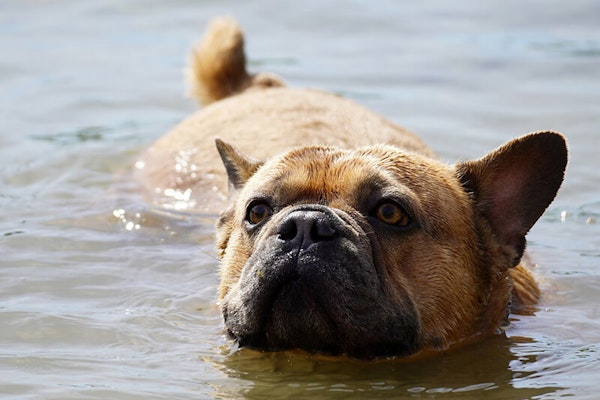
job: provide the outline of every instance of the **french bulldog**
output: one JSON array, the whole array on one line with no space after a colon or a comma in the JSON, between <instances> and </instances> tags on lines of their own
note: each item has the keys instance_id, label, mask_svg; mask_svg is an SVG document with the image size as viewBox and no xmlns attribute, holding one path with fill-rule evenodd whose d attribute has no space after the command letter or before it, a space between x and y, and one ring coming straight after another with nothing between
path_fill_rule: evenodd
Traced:
<instances>
[{"instance_id":1,"label":"french bulldog","mask_svg":"<svg viewBox=\"0 0 600 400\"><path fill-rule=\"evenodd\" d=\"M217 243L220 259L220 285L218 294L226 331L240 346L270 351L293 349L365 359L406 356L425 350L440 350L495 333L508 322L509 313L529 312L539 299L540 291L528 267L523 262L527 233L553 200L561 184L567 162L567 146L562 134L550 131L532 133L514 139L481 158L452 165L439 161L431 149L413 133L342 97L315 90L289 88L277 75L247 72L243 33L231 18L217 18L211 23L205 37L192 53L189 75L193 94L204 106L150 146L136 163L137 175L154 201L164 207L202 213L220 213L217 223Z\"/></svg>"}]
</instances>

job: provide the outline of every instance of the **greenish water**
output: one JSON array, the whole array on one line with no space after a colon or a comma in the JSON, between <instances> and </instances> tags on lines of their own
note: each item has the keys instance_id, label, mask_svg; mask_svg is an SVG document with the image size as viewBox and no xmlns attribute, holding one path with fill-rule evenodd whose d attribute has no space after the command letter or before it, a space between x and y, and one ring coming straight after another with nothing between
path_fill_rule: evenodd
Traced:
<instances>
[{"instance_id":1,"label":"greenish water","mask_svg":"<svg viewBox=\"0 0 600 400\"><path fill-rule=\"evenodd\" d=\"M0 396L7 399L268 398L559 398L595 398L600 369L600 137L600 5L596 2L437 2L351 1L284 3L269 1L47 1L4 1L0 12L0 251ZM504 335L436 357L408 362L359 363L351 360L311 357L298 353L266 354L236 350L222 334L222 320L215 302L218 283L211 216L197 217L152 209L140 199L126 176L142 149L195 109L183 96L182 72L188 52L211 16L233 14L244 25L252 68L277 72L292 85L321 88L344 94L420 134L447 161L478 157L511 138L530 131L552 129L563 132L569 139L571 158L565 184L555 202L529 235L529 249L545 294L536 316L519 317Z\"/></svg>"}]
</instances>

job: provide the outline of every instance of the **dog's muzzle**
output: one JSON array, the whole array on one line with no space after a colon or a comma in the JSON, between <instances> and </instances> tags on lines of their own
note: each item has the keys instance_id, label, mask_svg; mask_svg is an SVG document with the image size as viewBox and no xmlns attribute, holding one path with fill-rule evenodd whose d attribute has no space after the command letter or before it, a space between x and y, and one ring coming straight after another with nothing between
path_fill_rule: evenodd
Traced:
<instances>
[{"instance_id":1,"label":"dog's muzzle","mask_svg":"<svg viewBox=\"0 0 600 400\"><path fill-rule=\"evenodd\" d=\"M223 312L227 329L244 346L272 350L296 348L333 354L345 354L362 358L407 354L413 351L417 343L418 322L414 306L409 299L399 303L397 298L392 299L385 287L390 284L381 273L383 267L375 262L371 240L358 223L345 212L320 205L299 205L277 213L261 230L254 252L247 261L239 280L224 299Z\"/></svg>"}]
</instances>

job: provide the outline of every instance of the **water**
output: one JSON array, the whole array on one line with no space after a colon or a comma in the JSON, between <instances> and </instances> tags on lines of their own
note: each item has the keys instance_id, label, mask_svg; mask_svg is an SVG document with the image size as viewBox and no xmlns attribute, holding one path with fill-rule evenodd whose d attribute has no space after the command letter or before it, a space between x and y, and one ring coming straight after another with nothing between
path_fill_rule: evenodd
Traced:
<instances>
[{"instance_id":1,"label":"water","mask_svg":"<svg viewBox=\"0 0 600 400\"><path fill-rule=\"evenodd\" d=\"M0 8L0 251L0 395L9 399L266 398L554 398L572 395L595 399L600 372L600 173L598 128L600 113L600 4L594 1L562 2L431 2L410 4L388 0L284 3L266 0L242 1L7 1ZM370 364L291 353L267 354L235 350L222 334L222 321L214 301L218 282L211 215L200 218L153 209L139 199L127 173L143 148L195 108L184 96L181 75L188 51L212 15L234 15L246 29L251 68L277 72L295 86L311 86L341 93L418 132L447 161L477 157L517 135L539 129L558 129L568 137L571 155L566 181L557 199L529 235L529 248L544 290L544 300L535 316L519 317L504 335L430 359Z\"/></svg>"}]
</instances>

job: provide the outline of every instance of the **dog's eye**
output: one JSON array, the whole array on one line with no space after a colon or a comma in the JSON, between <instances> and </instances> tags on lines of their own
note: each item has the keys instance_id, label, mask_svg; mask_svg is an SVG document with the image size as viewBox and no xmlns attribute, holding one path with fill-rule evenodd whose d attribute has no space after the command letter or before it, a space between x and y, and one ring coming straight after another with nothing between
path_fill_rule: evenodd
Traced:
<instances>
[{"instance_id":1,"label":"dog's eye","mask_svg":"<svg viewBox=\"0 0 600 400\"><path fill-rule=\"evenodd\" d=\"M385 223L390 225L394 225L402 227L406 227L410 224L411 220L410 216L398 205L392 202L383 202L378 206L376 210L375 215L379 220Z\"/></svg>"},{"instance_id":2,"label":"dog's eye","mask_svg":"<svg viewBox=\"0 0 600 400\"><path fill-rule=\"evenodd\" d=\"M246 219L250 224L255 225L260 223L270 217L273 213L273 209L267 204L263 202L259 202L250 205L248 209Z\"/></svg>"}]
</instances>

